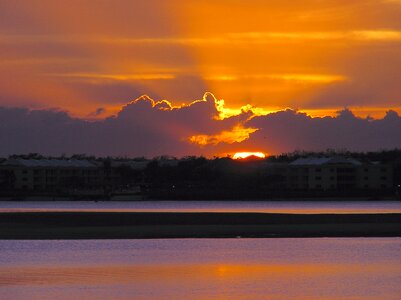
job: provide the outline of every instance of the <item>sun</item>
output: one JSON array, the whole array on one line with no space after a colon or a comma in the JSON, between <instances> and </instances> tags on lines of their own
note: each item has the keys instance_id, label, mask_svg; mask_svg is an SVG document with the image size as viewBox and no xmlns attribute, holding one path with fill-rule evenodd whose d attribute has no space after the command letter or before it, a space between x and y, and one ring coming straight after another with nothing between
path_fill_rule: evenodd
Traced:
<instances>
[{"instance_id":1,"label":"sun","mask_svg":"<svg viewBox=\"0 0 401 300\"><path fill-rule=\"evenodd\" d=\"M262 152L238 152L233 155L233 159L245 159L251 157L261 158L265 158L267 156Z\"/></svg>"}]
</instances>

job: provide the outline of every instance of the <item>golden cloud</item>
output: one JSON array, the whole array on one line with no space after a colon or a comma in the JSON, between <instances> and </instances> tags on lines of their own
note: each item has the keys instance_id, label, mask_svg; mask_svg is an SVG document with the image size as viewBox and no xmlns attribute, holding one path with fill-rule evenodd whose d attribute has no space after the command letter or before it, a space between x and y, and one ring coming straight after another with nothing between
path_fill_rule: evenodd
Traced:
<instances>
[{"instance_id":1,"label":"golden cloud","mask_svg":"<svg viewBox=\"0 0 401 300\"><path fill-rule=\"evenodd\" d=\"M65 73L61 74L49 74L47 75L58 77L80 78L87 79L94 79L115 80L119 81L140 80L168 80L175 79L176 76L173 74L167 74L163 73L157 74L149 74L145 73L141 74L108 74L88 73Z\"/></svg>"},{"instance_id":2,"label":"golden cloud","mask_svg":"<svg viewBox=\"0 0 401 300\"><path fill-rule=\"evenodd\" d=\"M238 143L248 139L250 135L258 130L257 128L245 128L240 124L233 128L229 131L224 131L218 134L214 135L194 135L189 138L189 142L197 144L201 146L212 145L216 145L220 143L225 143L229 144Z\"/></svg>"},{"instance_id":3,"label":"golden cloud","mask_svg":"<svg viewBox=\"0 0 401 300\"><path fill-rule=\"evenodd\" d=\"M94 35L66 35L62 36L56 35L21 35L4 34L0 35L0 43L37 43L38 41L46 43L71 43L85 44L89 43L110 44L136 44L140 45L147 44L153 44L200 45L204 44L211 45L225 44L270 43L288 41L327 40L370 41L374 42L381 41L401 41L401 31L397 30L389 30L376 29L372 30L359 30L337 31L310 31L288 32L273 32L268 31L258 32L237 32L213 36L213 35L195 38L181 37L142 38L129 38Z\"/></svg>"},{"instance_id":4,"label":"golden cloud","mask_svg":"<svg viewBox=\"0 0 401 300\"><path fill-rule=\"evenodd\" d=\"M248 79L261 79L259 80L268 79L276 80L295 81L305 82L324 83L329 83L347 80L347 77L341 75L319 74L256 74L252 75L239 76L231 75L220 75L208 76L204 77L205 80L216 81L234 81Z\"/></svg>"}]
</instances>

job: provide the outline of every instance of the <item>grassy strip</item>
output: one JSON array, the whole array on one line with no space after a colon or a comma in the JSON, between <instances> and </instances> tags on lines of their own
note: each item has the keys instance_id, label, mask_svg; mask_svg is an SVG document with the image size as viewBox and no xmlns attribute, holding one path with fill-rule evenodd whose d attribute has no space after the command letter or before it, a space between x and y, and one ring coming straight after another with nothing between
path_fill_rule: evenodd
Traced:
<instances>
[{"instance_id":1,"label":"grassy strip","mask_svg":"<svg viewBox=\"0 0 401 300\"><path fill-rule=\"evenodd\" d=\"M148 238L208 238L245 237L365 237L401 236L401 214L281 214L259 213L184 213L130 212L126 213L120 212L28 212L24 213L0 213L0 239L115 239Z\"/></svg>"}]
</instances>

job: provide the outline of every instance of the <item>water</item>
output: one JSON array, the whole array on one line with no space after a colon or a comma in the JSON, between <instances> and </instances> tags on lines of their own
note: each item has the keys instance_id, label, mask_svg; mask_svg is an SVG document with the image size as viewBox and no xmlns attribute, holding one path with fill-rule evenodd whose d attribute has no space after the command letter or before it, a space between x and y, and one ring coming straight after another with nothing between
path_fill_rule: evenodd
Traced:
<instances>
[{"instance_id":1,"label":"water","mask_svg":"<svg viewBox=\"0 0 401 300\"><path fill-rule=\"evenodd\" d=\"M316 239L218 239L120 240L48 241L0 241L0 299L234 299L401 299L401 238L362 238L352 239L338 238L332 239L320 238Z\"/></svg>"},{"instance_id":2,"label":"water","mask_svg":"<svg viewBox=\"0 0 401 300\"><path fill-rule=\"evenodd\" d=\"M103 201L98 202L90 201L23 201L19 202L11 201L0 201L0 212L23 211L128 211L139 212L143 211L186 212L261 212L284 213L397 213L401 213L401 201L338 201L333 200L329 201L135 201L131 202Z\"/></svg>"}]
</instances>

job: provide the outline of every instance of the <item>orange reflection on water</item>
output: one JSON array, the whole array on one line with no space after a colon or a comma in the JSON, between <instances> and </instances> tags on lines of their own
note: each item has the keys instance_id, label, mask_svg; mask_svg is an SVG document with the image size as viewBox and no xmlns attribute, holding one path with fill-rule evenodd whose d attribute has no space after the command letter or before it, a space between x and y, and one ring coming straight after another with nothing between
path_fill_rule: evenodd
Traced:
<instances>
[{"instance_id":1,"label":"orange reflection on water","mask_svg":"<svg viewBox=\"0 0 401 300\"><path fill-rule=\"evenodd\" d=\"M0 269L0 286L19 285L46 285L69 284L105 284L154 281L173 281L182 282L196 280L202 280L211 281L227 279L240 281L273 278L296 278L300 276L310 278L324 276L334 277L339 276L354 276L360 274L372 274L376 273L397 274L401 271L401 263L384 265L380 264L330 264L326 263L318 264L259 264L217 264L193 264L137 265L69 266L65 265L59 266L40 266L6 267Z\"/></svg>"},{"instance_id":2,"label":"orange reflection on water","mask_svg":"<svg viewBox=\"0 0 401 300\"><path fill-rule=\"evenodd\" d=\"M374 288L368 284L380 277L382 286L386 280L393 281L400 275L401 264L337 264L333 263L287 264L233 264L229 263L137 265L69 266L65 265L55 266L8 267L0 269L0 292L2 288L25 290L40 291L36 296L41 299L51 299L51 296L69 298L101 299L108 297L103 293L110 292L113 297L121 299L176 299L315 299L345 299L344 295L353 296L346 299L378 299ZM387 296L381 286L383 299L396 299L393 285ZM98 291L98 293L87 293L87 291ZM358 293L354 293L354 288L358 288ZM35 298L35 294L30 295Z\"/></svg>"}]
</instances>

